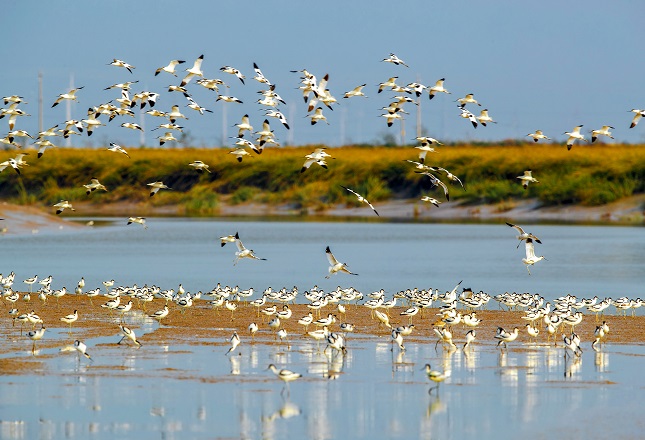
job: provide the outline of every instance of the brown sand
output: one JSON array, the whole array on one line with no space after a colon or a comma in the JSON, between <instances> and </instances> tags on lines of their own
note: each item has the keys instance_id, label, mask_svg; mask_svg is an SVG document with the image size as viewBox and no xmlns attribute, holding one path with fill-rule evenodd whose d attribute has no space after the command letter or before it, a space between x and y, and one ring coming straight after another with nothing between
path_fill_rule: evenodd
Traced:
<instances>
[{"instance_id":1,"label":"brown sand","mask_svg":"<svg viewBox=\"0 0 645 440\"><path fill-rule=\"evenodd\" d=\"M138 338L145 345L157 345L178 342L201 345L221 344L225 346L233 331L237 331L243 341L247 342L251 339L247 327L252 322L256 322L260 328L254 340L266 344L276 344L274 333L266 324L270 318L262 314L258 316L256 307L240 302L238 308L233 314L223 307L215 309L205 300L196 300L195 305L182 314L180 308L173 303L169 303L170 313L159 328ZM48 340L46 336L36 344L40 348L50 348L70 343L75 339L85 339L100 336L114 335L115 344L120 339L119 316L99 306L107 301L102 295L93 299L93 306L85 295L66 295L59 299L59 306L54 298L49 298L45 306L33 295L30 303L23 302L22 297L15 305L23 313L33 310L42 318L48 331L64 331L68 325L59 319L77 309L80 317L73 325L68 342ZM585 315L583 322L574 329L584 342L593 341L595 327L604 319L611 328L605 342L627 344L641 344L645 342L645 316L604 316L597 321L594 315ZM477 339L473 344L495 344L494 336L498 326L510 331L515 327L520 328L520 335L515 343L509 344L510 348L522 346L533 342L524 329L527 322L521 318L524 314L518 311L481 310L476 313L483 322L476 328ZM370 310L362 306L350 305L344 315L338 313L336 306L329 305L321 313L322 318L333 312L339 319L330 327L330 331L339 331L339 322L349 322L355 325L354 335L390 339L390 329L370 317ZM437 309L427 309L411 318L416 330L404 339L409 342L432 343L438 340L432 328L437 319ZM24 334L32 328L31 324L24 325L23 337L20 337L20 323L13 323L12 317L8 315L8 303L0 318L0 333L14 341L23 350L32 344ZM290 343L311 337L304 335L304 327L296 322L310 311L305 304L290 305L293 312L292 319L282 321L282 327L287 330ZM408 324L408 318L400 315L405 307L395 307L389 311L392 326ZM125 324L136 331L138 327L132 318L132 313L143 313L136 303L132 310L125 314ZM463 342L467 328L460 324L452 329L455 343ZM165 302L159 298L146 305L146 314L162 309ZM3 344L0 353L7 354L16 349L15 344ZM546 334L540 321L541 333L538 338L538 343L546 343ZM569 331L567 326L561 325L562 331ZM308 331L316 330L312 324ZM127 302L127 298L122 298L122 303ZM561 342L562 335L557 340Z\"/></svg>"}]
</instances>

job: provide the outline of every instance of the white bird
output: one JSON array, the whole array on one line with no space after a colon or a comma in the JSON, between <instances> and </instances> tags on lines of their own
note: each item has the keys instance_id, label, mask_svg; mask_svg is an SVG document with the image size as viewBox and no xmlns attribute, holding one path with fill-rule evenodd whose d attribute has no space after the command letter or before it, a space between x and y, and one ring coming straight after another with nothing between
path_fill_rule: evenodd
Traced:
<instances>
[{"instance_id":1,"label":"white bird","mask_svg":"<svg viewBox=\"0 0 645 440\"><path fill-rule=\"evenodd\" d=\"M112 65L117 67L121 67L127 69L132 75L132 69L135 69L135 67L122 60L117 59L113 59L113 61L108 65Z\"/></svg>"},{"instance_id":2,"label":"white bird","mask_svg":"<svg viewBox=\"0 0 645 440\"><path fill-rule=\"evenodd\" d=\"M188 73L180 83L180 87L184 87L185 85L189 83L194 76L198 76L203 78L203 73L201 69L201 65L203 60L204 55L202 53L195 61L192 67L186 70Z\"/></svg>"},{"instance_id":3,"label":"white bird","mask_svg":"<svg viewBox=\"0 0 645 440\"><path fill-rule=\"evenodd\" d=\"M238 162L242 162L243 158L246 156L252 156L249 152L244 149L246 148L237 148L237 149L230 151L229 154L233 154L235 155Z\"/></svg>"},{"instance_id":4,"label":"white bird","mask_svg":"<svg viewBox=\"0 0 645 440\"><path fill-rule=\"evenodd\" d=\"M534 264L544 259L544 256L536 257L534 249L533 239L527 238L525 243L526 253L526 258L523 258L522 261L526 266L528 272L530 276L529 266Z\"/></svg>"},{"instance_id":5,"label":"white bird","mask_svg":"<svg viewBox=\"0 0 645 440\"><path fill-rule=\"evenodd\" d=\"M446 380L451 374L451 370L447 370L442 373L442 372L436 370L432 370L430 364L426 364L424 367L425 372L429 380L437 384L437 385L429 389L429 393L431 393L433 389L438 388L440 383Z\"/></svg>"},{"instance_id":6,"label":"white bird","mask_svg":"<svg viewBox=\"0 0 645 440\"><path fill-rule=\"evenodd\" d=\"M481 110L480 115L475 118L479 121L480 125L486 126L487 123L498 123L495 121L490 117L488 113L488 109L485 109Z\"/></svg>"},{"instance_id":7,"label":"white bird","mask_svg":"<svg viewBox=\"0 0 645 440\"><path fill-rule=\"evenodd\" d=\"M498 346L504 345L505 348L508 342L512 342L516 339L519 334L519 330L516 326L513 331L514 332L509 333L502 328L498 326L497 332L494 339L499 339Z\"/></svg>"},{"instance_id":8,"label":"white bird","mask_svg":"<svg viewBox=\"0 0 645 440\"><path fill-rule=\"evenodd\" d=\"M223 247L228 243L234 243L237 239L238 234L237 231L235 235L231 235L223 236L220 237L221 247Z\"/></svg>"},{"instance_id":9,"label":"white bird","mask_svg":"<svg viewBox=\"0 0 645 440\"><path fill-rule=\"evenodd\" d=\"M70 209L71 211L75 211L75 210L70 202L65 200L61 200L59 203L52 205L57 208L56 213L58 215L62 213L65 209Z\"/></svg>"},{"instance_id":10,"label":"white bird","mask_svg":"<svg viewBox=\"0 0 645 440\"><path fill-rule=\"evenodd\" d=\"M466 334L466 340L463 346L462 350L466 350L467 347L475 340L476 336L476 332L474 329L469 331Z\"/></svg>"},{"instance_id":11,"label":"white bird","mask_svg":"<svg viewBox=\"0 0 645 440\"><path fill-rule=\"evenodd\" d=\"M463 98L461 98L455 101L455 102L459 102L461 108L465 108L465 105L469 103L476 104L481 107L481 104L477 102L478 101L474 99L474 94L470 93Z\"/></svg>"},{"instance_id":12,"label":"white bird","mask_svg":"<svg viewBox=\"0 0 645 440\"><path fill-rule=\"evenodd\" d=\"M171 60L167 66L161 67L155 70L155 76L156 76L161 72L163 71L168 73L176 77L175 69L177 65L185 63L185 61L183 60Z\"/></svg>"},{"instance_id":13,"label":"white bird","mask_svg":"<svg viewBox=\"0 0 645 440\"><path fill-rule=\"evenodd\" d=\"M27 335L33 342L32 349L32 353L35 353L35 349L36 341L41 340L44 335L46 329L43 325L40 330L33 330L28 332Z\"/></svg>"},{"instance_id":14,"label":"white bird","mask_svg":"<svg viewBox=\"0 0 645 440\"><path fill-rule=\"evenodd\" d=\"M326 248L326 253L330 266L328 269L329 274L325 278L329 279L331 275L337 274L335 273L339 272L343 272L352 275L359 275L351 272L348 268L346 264L338 261L334 256L330 250L328 245Z\"/></svg>"},{"instance_id":15,"label":"white bird","mask_svg":"<svg viewBox=\"0 0 645 440\"><path fill-rule=\"evenodd\" d=\"M240 339L236 331L235 331L229 340L231 344L231 346L227 352L226 351L226 355L233 351L238 347L240 343Z\"/></svg>"},{"instance_id":16,"label":"white bird","mask_svg":"<svg viewBox=\"0 0 645 440\"><path fill-rule=\"evenodd\" d=\"M521 176L517 176L517 179L520 179L522 183L523 189L527 189L529 185L529 183L539 183L539 181L532 176L532 170L525 170L523 175Z\"/></svg>"},{"instance_id":17,"label":"white bird","mask_svg":"<svg viewBox=\"0 0 645 440\"><path fill-rule=\"evenodd\" d=\"M130 129L135 130L144 131L142 127L139 125L135 123L126 122L121 124L121 127Z\"/></svg>"},{"instance_id":18,"label":"white bird","mask_svg":"<svg viewBox=\"0 0 645 440\"><path fill-rule=\"evenodd\" d=\"M249 131L249 132L253 131L253 127L254 126L250 125L249 118L248 114L245 114L242 118L241 122L233 126L238 127L238 137L241 138L244 136L244 131Z\"/></svg>"},{"instance_id":19,"label":"white bird","mask_svg":"<svg viewBox=\"0 0 645 440\"><path fill-rule=\"evenodd\" d=\"M88 195L92 192L96 190L102 190L107 191L107 189L104 185L100 183L98 179L94 178L92 178L90 183L89 184L85 184L82 186L86 188L86 194Z\"/></svg>"},{"instance_id":20,"label":"white bird","mask_svg":"<svg viewBox=\"0 0 645 440\"><path fill-rule=\"evenodd\" d=\"M243 258L249 258L259 260L266 260L266 258L260 258L255 255L253 250L247 249L243 244L239 237L239 233L236 233L235 238L236 238L235 243L238 250L235 254L236 257L234 261L235 266L239 260Z\"/></svg>"},{"instance_id":21,"label":"white bird","mask_svg":"<svg viewBox=\"0 0 645 440\"><path fill-rule=\"evenodd\" d=\"M421 197L421 199L422 201L430 203L437 207L439 207L439 205L443 202L441 202L434 198L428 196L425 196Z\"/></svg>"},{"instance_id":22,"label":"white bird","mask_svg":"<svg viewBox=\"0 0 645 440\"><path fill-rule=\"evenodd\" d=\"M147 229L148 227L146 224L146 218L144 217L129 217L128 220L127 225L129 225L133 223L137 223L142 225L144 229Z\"/></svg>"},{"instance_id":23,"label":"white bird","mask_svg":"<svg viewBox=\"0 0 645 440\"><path fill-rule=\"evenodd\" d=\"M464 108L460 107L461 112L460 116L465 119L468 119L472 124L474 128L477 128L478 122L478 121L474 114Z\"/></svg>"},{"instance_id":24,"label":"white bird","mask_svg":"<svg viewBox=\"0 0 645 440\"><path fill-rule=\"evenodd\" d=\"M402 118L399 112L394 112L396 113L388 113L382 114L379 116L386 118L387 126L390 127L393 125L395 119L401 120Z\"/></svg>"},{"instance_id":25,"label":"white bird","mask_svg":"<svg viewBox=\"0 0 645 440\"><path fill-rule=\"evenodd\" d=\"M188 165L194 168L195 168L196 172L203 173L203 171L207 171L208 173L212 173L209 169L209 165L208 165L203 162L199 160L196 160L189 164Z\"/></svg>"},{"instance_id":26,"label":"white bird","mask_svg":"<svg viewBox=\"0 0 645 440\"><path fill-rule=\"evenodd\" d=\"M283 125L285 128L289 130L290 128L289 126L286 118L281 112L273 110L268 110L265 114L266 116L271 117L277 118Z\"/></svg>"},{"instance_id":27,"label":"white bird","mask_svg":"<svg viewBox=\"0 0 645 440\"><path fill-rule=\"evenodd\" d=\"M611 135L610 129L616 129L613 127L608 125L604 125L600 128L602 129L592 130L591 135L592 133L591 141L592 143L596 141L599 136L605 136L614 139Z\"/></svg>"},{"instance_id":28,"label":"white bird","mask_svg":"<svg viewBox=\"0 0 645 440\"><path fill-rule=\"evenodd\" d=\"M164 304L164 308L153 313L154 314L149 315L151 318L156 319L161 325L161 322L164 318L168 316L169 312L168 306Z\"/></svg>"},{"instance_id":29,"label":"white bird","mask_svg":"<svg viewBox=\"0 0 645 440\"><path fill-rule=\"evenodd\" d=\"M426 171L422 172L417 172L424 175L425 175L429 177L433 186L440 186L443 190L447 201L449 201L449 191L447 186L439 179L430 172Z\"/></svg>"},{"instance_id":30,"label":"white bird","mask_svg":"<svg viewBox=\"0 0 645 440\"><path fill-rule=\"evenodd\" d=\"M159 190L164 189L172 189L166 185L162 182L161 181L157 181L155 182L149 183L146 185L151 187L150 193L150 197L154 196Z\"/></svg>"},{"instance_id":31,"label":"white bird","mask_svg":"<svg viewBox=\"0 0 645 440\"><path fill-rule=\"evenodd\" d=\"M437 80L434 86L428 88L429 98L430 99L431 99L438 93L442 93L451 94L448 90L444 88L443 83L444 85L445 78L440 78L442 79Z\"/></svg>"},{"instance_id":32,"label":"white bird","mask_svg":"<svg viewBox=\"0 0 645 440\"><path fill-rule=\"evenodd\" d=\"M390 53L389 57L382 60L382 62L388 62L397 65L401 65L407 67L409 67L406 63L393 53Z\"/></svg>"},{"instance_id":33,"label":"white bird","mask_svg":"<svg viewBox=\"0 0 645 440\"><path fill-rule=\"evenodd\" d=\"M60 94L52 106L53 107L57 106L58 104L64 100L69 100L73 101L78 102L78 100L76 96L76 92L84 88L82 87L77 87L79 88L72 89L66 93L62 94Z\"/></svg>"},{"instance_id":34,"label":"white bird","mask_svg":"<svg viewBox=\"0 0 645 440\"><path fill-rule=\"evenodd\" d=\"M520 242L527 240L527 239L531 239L536 242L541 244L542 242L536 236L531 233L525 232L523 228L517 225L506 222L507 225L515 229L519 232L520 236L519 234L516 238L521 241L519 242L517 248L522 243Z\"/></svg>"},{"instance_id":35,"label":"white bird","mask_svg":"<svg viewBox=\"0 0 645 440\"><path fill-rule=\"evenodd\" d=\"M358 201L362 203L366 203L375 213L378 217L379 214L373 206L367 199L351 189L340 185L340 186L353 194L357 197Z\"/></svg>"},{"instance_id":36,"label":"white bird","mask_svg":"<svg viewBox=\"0 0 645 440\"><path fill-rule=\"evenodd\" d=\"M233 96L222 95L218 95L218 97L216 100L216 102L220 100L221 100L225 102L232 103L230 102L238 103L242 104L244 102L239 99Z\"/></svg>"},{"instance_id":37,"label":"white bird","mask_svg":"<svg viewBox=\"0 0 645 440\"><path fill-rule=\"evenodd\" d=\"M315 110L314 114L309 115L307 116L311 118L311 125L315 125L318 121L324 120L329 126L329 123L326 118L323 114L323 110L322 107L317 107Z\"/></svg>"},{"instance_id":38,"label":"white bird","mask_svg":"<svg viewBox=\"0 0 645 440\"><path fill-rule=\"evenodd\" d=\"M171 108L171 113L170 111L167 115L171 123L175 123L176 120L180 118L183 119L189 119L179 111L179 106L175 105L174 104Z\"/></svg>"},{"instance_id":39,"label":"white bird","mask_svg":"<svg viewBox=\"0 0 645 440\"><path fill-rule=\"evenodd\" d=\"M234 75L243 83L241 84L245 84L244 80L245 76L237 69L233 67L229 66L224 66L220 68L220 71Z\"/></svg>"},{"instance_id":40,"label":"white bird","mask_svg":"<svg viewBox=\"0 0 645 440\"><path fill-rule=\"evenodd\" d=\"M262 83L266 84L270 86L272 85L270 81L265 77L255 62L254 61L253 66L255 72L255 76L256 77L252 78L259 82Z\"/></svg>"},{"instance_id":41,"label":"white bird","mask_svg":"<svg viewBox=\"0 0 645 440\"><path fill-rule=\"evenodd\" d=\"M642 117L645 116L645 110L637 109L632 109L630 112L636 113L635 114L632 120L629 128L634 128Z\"/></svg>"},{"instance_id":42,"label":"white bird","mask_svg":"<svg viewBox=\"0 0 645 440\"><path fill-rule=\"evenodd\" d=\"M87 348L86 344L79 340L75 340L74 345L74 349L80 354L86 357L87 359L92 360L91 355L87 352Z\"/></svg>"},{"instance_id":43,"label":"white bird","mask_svg":"<svg viewBox=\"0 0 645 440\"><path fill-rule=\"evenodd\" d=\"M550 140L552 139L543 134L542 130L537 130L533 133L530 133L525 136L532 137L534 141L534 142L538 142L541 139Z\"/></svg>"},{"instance_id":44,"label":"white bird","mask_svg":"<svg viewBox=\"0 0 645 440\"><path fill-rule=\"evenodd\" d=\"M564 134L568 135L569 136L566 143L568 151L569 149L570 151L575 141L576 140L580 140L586 142L588 142L580 132L580 130L583 126L584 125L580 125L573 128L572 132L565 132Z\"/></svg>"},{"instance_id":45,"label":"white bird","mask_svg":"<svg viewBox=\"0 0 645 440\"><path fill-rule=\"evenodd\" d=\"M117 152L123 154L129 158L130 158L129 154L127 152L124 148L119 145L115 143L111 142L109 148L106 149L113 152Z\"/></svg>"},{"instance_id":46,"label":"white bird","mask_svg":"<svg viewBox=\"0 0 645 440\"><path fill-rule=\"evenodd\" d=\"M270 364L267 369L269 369L281 380L286 383L291 382L303 376L288 369L282 369L278 370L274 364Z\"/></svg>"},{"instance_id":47,"label":"white bird","mask_svg":"<svg viewBox=\"0 0 645 440\"><path fill-rule=\"evenodd\" d=\"M128 339L132 341L135 345L140 347L142 345L141 343L137 341L136 335L134 331L123 325L119 325L119 327L123 336L119 342L118 341L119 346L123 340L127 338Z\"/></svg>"},{"instance_id":48,"label":"white bird","mask_svg":"<svg viewBox=\"0 0 645 440\"><path fill-rule=\"evenodd\" d=\"M362 91L362 90L366 85L367 84L362 84L349 91L344 94L343 98L348 98L361 96L365 97L365 95Z\"/></svg>"},{"instance_id":49,"label":"white bird","mask_svg":"<svg viewBox=\"0 0 645 440\"><path fill-rule=\"evenodd\" d=\"M68 324L69 325L70 333L72 324L78 320L78 311L76 310L75 309L73 314L70 314L60 318L60 320Z\"/></svg>"},{"instance_id":50,"label":"white bird","mask_svg":"<svg viewBox=\"0 0 645 440\"><path fill-rule=\"evenodd\" d=\"M161 146L165 144L167 142L174 141L178 141L178 139L173 136L172 132L167 132L163 135L156 138L159 139L159 145Z\"/></svg>"}]
</instances>

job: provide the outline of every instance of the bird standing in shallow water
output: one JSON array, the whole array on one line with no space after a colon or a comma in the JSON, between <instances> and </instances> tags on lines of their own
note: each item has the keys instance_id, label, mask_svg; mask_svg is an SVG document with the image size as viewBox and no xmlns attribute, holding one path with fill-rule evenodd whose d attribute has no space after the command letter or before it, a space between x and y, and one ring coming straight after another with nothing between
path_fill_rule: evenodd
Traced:
<instances>
[{"instance_id":1,"label":"bird standing in shallow water","mask_svg":"<svg viewBox=\"0 0 645 440\"><path fill-rule=\"evenodd\" d=\"M226 353L226 355L227 355L236 349L240 343L240 339L237 333L238 332L234 332L230 339L231 346L229 349Z\"/></svg>"},{"instance_id":2,"label":"bird standing in shallow water","mask_svg":"<svg viewBox=\"0 0 645 440\"><path fill-rule=\"evenodd\" d=\"M451 370L447 370L443 373L436 370L432 370L430 364L425 364L424 370L429 380L437 384L429 389L430 395L435 387L438 391L439 384L447 379L451 374Z\"/></svg>"}]
</instances>

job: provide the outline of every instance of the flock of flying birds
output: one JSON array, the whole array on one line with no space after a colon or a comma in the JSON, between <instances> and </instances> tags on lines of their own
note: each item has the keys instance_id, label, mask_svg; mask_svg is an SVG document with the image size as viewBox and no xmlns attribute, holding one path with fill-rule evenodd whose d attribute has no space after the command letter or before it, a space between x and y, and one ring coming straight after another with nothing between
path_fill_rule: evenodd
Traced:
<instances>
[{"instance_id":1,"label":"flock of flying birds","mask_svg":"<svg viewBox=\"0 0 645 440\"><path fill-rule=\"evenodd\" d=\"M178 104L171 105L169 111L162 111L156 107L161 94L153 91L130 92L137 80L110 85L104 89L121 92L108 102L89 107L85 118L67 120L33 136L24 130L16 129L19 120L29 114L18 107L25 103L21 96L13 95L2 98L6 108L0 109L0 119L7 117L10 131L0 140L6 147L21 147L14 142L16 138L33 139L39 160L48 149L56 146L50 139L61 136L65 138L85 133L89 136L117 118L135 118L134 108L147 109L147 114L161 121L154 130L162 129L165 133L157 137L160 146L177 140L173 134L184 130L177 122L188 120ZM247 113L235 126L238 130L231 153L239 163L254 153L261 154L267 146L280 146L268 119L276 119L287 131L291 127L278 106L286 103L276 91L276 87L254 62L254 79L264 87L257 102L265 111L261 130L256 132ZM429 100L440 94L450 94L445 85L445 78L438 79L431 87L414 82L403 85L397 83L399 76L393 76L378 85L377 93L390 92L396 94L380 115L389 127L409 113L403 108L409 104L418 105L422 95L427 93ZM202 66L203 54L193 62L192 67L186 68L179 84L168 86L168 93L183 97L187 102L184 106L201 115L212 111L198 104L187 88L192 83L217 93L216 102L227 104L244 104L237 97L220 93L221 88L231 88L223 80L206 78ZM329 89L330 77L326 74L320 79L305 69L291 72L302 74L299 88L312 126L322 122L329 124L324 112L340 104ZM462 180L445 168L426 164L427 153L433 153L441 142L429 136L416 137L418 154L416 160L406 160L415 167L416 172L428 177L432 186L442 188L446 200L449 200L449 188L445 181L465 188ZM483 300L476 295L456 297L457 288L440 298L446 305L442 310L444 327L435 330L442 343L454 346L449 328L461 320L477 322L475 317L457 312L456 305L458 300L474 302ZM467 106L482 106L471 92L457 100L460 116L470 122L474 128L496 122L485 107L476 116ZM525 243L526 258L522 259L530 275L530 266L546 258L535 255L534 243L542 243L536 236L516 224L506 223L518 232L518 244ZM332 316L314 321L311 314L301 320L306 324L314 323L324 328L315 337L327 340L329 347L345 352L344 335L326 330L332 324ZM220 237L221 245L236 243L235 264L245 258L263 260L244 245L237 234ZM328 169L328 159L335 159L323 148L318 148L305 157L300 173L306 172L313 164ZM129 311L133 303L121 304L120 299L126 290L112 289L117 292L103 307L123 315ZM339 272L357 276L326 247L329 265L327 278ZM365 303L379 320L389 327L389 316L377 309L387 303L381 293ZM29 152L22 152L0 164L0 172L9 167L19 174L28 164L25 159ZM412 306L401 315L412 317L423 307L428 298L418 292L405 297ZM178 66L185 64L185 60L173 60L154 71L155 76L162 74L178 77ZM183 310L187 309L197 297L174 292L165 298L173 301ZM53 108L66 101L77 101L84 87L78 87L59 95L52 104ZM588 142L579 125L570 132L566 132L568 151L578 141ZM284 369L279 370L272 364L268 367L283 381L288 382L300 378L299 374ZM508 332L500 328L495 337L503 345L517 338L518 329ZM89 197L94 191L108 191L98 179L88 176L89 183L84 186ZM591 143L601 136L612 138L613 126L605 125L591 132ZM222 73L232 75L244 85L246 77L241 71L231 66L224 66L219 69ZM148 183L150 198L161 190L171 190L169 186L160 180ZM392 330L392 339L404 350L402 339L411 329L404 327ZM425 366L429 380L440 382L450 375L449 371L441 373ZM525 189L531 183L539 183L528 168L518 179ZM3 279L4 290L3 299L15 302L15 295L10 288L13 280ZM365 97L363 84L343 94L343 99ZM580 321L569 303L568 312L561 319L573 326ZM115 58L109 65L134 73L135 66ZM133 331L121 324L122 341L127 339L140 346ZM16 316L15 320L35 324L42 321L33 313ZM209 165L197 160L187 165L201 173L210 172ZM578 356L579 339L564 337L565 345ZM381 61L408 68L408 65L393 53ZM71 349L90 359L85 343L77 340ZM111 142L107 150L130 157L130 153L121 145ZM350 188L341 186L378 214L367 198ZM139 299L164 295L162 291L138 292L131 295ZM634 114L630 127L634 128L645 114L645 110L631 109ZM67 199L54 205L57 214L74 207ZM122 129L143 131L142 126L130 121L120 123ZM551 139L540 130L528 134L535 142ZM27 335L35 342L42 338L45 330L44 326L39 330L32 330ZM160 321L169 314L167 306L150 316ZM543 317L549 314L536 303L531 316ZM77 311L60 319L71 326L78 318ZM128 224L137 223L147 228L145 217L129 217ZM66 294L49 290L50 278L40 291L54 296ZM231 339L230 353L240 344L239 337L236 332ZM215 298L213 302L224 303L224 295L221 290L211 293ZM433 197L423 196L422 200L438 207L442 202ZM319 303L327 304L329 297L321 294L310 302ZM465 348L475 339L473 330L466 335ZM339 298L358 298L347 292L337 292ZM260 308L270 295L266 292L258 301ZM234 303L226 299L227 308L233 313ZM268 324L272 328L280 329L279 320L277 325ZM36 280L24 281L31 286ZM82 291L83 286L79 283L77 290ZM351 331L347 324L342 330ZM254 333L252 324L248 329Z\"/></svg>"}]
</instances>

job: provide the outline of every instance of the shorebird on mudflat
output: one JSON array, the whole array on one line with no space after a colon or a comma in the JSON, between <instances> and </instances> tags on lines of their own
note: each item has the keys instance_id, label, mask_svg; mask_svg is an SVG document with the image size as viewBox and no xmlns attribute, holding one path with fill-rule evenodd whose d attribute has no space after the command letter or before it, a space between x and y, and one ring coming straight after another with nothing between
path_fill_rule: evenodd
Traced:
<instances>
[{"instance_id":1,"label":"shorebird on mudflat","mask_svg":"<svg viewBox=\"0 0 645 440\"><path fill-rule=\"evenodd\" d=\"M429 380L437 384L430 388L428 392L431 394L433 389L438 389L440 383L446 380L451 374L451 370L447 370L442 372L436 370L432 370L430 364L426 364L424 367L424 370Z\"/></svg>"}]
</instances>

